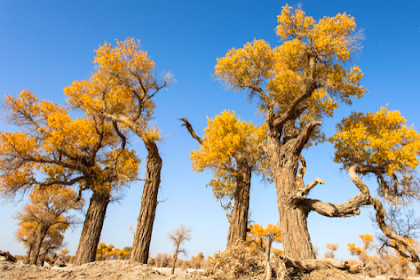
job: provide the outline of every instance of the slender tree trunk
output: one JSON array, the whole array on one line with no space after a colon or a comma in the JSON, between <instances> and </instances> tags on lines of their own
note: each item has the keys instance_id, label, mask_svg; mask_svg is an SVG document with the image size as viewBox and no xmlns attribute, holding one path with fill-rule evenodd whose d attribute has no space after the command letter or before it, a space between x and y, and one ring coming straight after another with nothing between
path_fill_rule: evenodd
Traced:
<instances>
[{"instance_id":1,"label":"slender tree trunk","mask_svg":"<svg viewBox=\"0 0 420 280\"><path fill-rule=\"evenodd\" d=\"M46 257L48 253L48 250L46 250L40 255L39 260L39 262L41 267L44 265Z\"/></svg>"},{"instance_id":2,"label":"slender tree trunk","mask_svg":"<svg viewBox=\"0 0 420 280\"><path fill-rule=\"evenodd\" d=\"M171 274L174 274L176 265L178 252L179 248L179 245L177 245L175 251L173 258L174 259L173 262L172 267Z\"/></svg>"},{"instance_id":3,"label":"slender tree trunk","mask_svg":"<svg viewBox=\"0 0 420 280\"><path fill-rule=\"evenodd\" d=\"M282 146L280 137L276 137L276 133L269 131L267 147L267 152L269 156L274 177L274 181L276 189L282 240L285 256L296 260L315 259L311 241L307 226L307 222L308 210L301 208L291 208L286 202L287 197L298 189L298 185L296 182L296 177L299 164L299 155L294 153L291 141ZM286 144L291 143L290 146Z\"/></svg>"},{"instance_id":4,"label":"slender tree trunk","mask_svg":"<svg viewBox=\"0 0 420 280\"><path fill-rule=\"evenodd\" d=\"M41 226L37 241L36 240L36 245L30 259L30 264L35 264L36 266L39 255L42 244L43 241L49 228L50 227Z\"/></svg>"},{"instance_id":5,"label":"slender tree trunk","mask_svg":"<svg viewBox=\"0 0 420 280\"><path fill-rule=\"evenodd\" d=\"M238 240L246 241L246 237L248 222L249 205L250 195L250 185L252 170L245 158L237 158L237 166L236 189L234 195L234 206L231 213L229 215L228 213L229 225L227 247L231 246Z\"/></svg>"},{"instance_id":6,"label":"slender tree trunk","mask_svg":"<svg viewBox=\"0 0 420 280\"><path fill-rule=\"evenodd\" d=\"M157 147L155 143L149 143L145 145L148 151L146 165L146 172L145 181L141 203L141 207L139 217L138 217L136 230L133 242L133 247L131 257L132 260L146 264L149 257L149 249L151 240L154 221L157 203L157 199L161 176L162 160L159 155Z\"/></svg>"},{"instance_id":7,"label":"slender tree trunk","mask_svg":"<svg viewBox=\"0 0 420 280\"><path fill-rule=\"evenodd\" d=\"M33 242L29 242L27 254L24 259L23 262L25 264L29 264L30 259L33 247Z\"/></svg>"},{"instance_id":8,"label":"slender tree trunk","mask_svg":"<svg viewBox=\"0 0 420 280\"><path fill-rule=\"evenodd\" d=\"M270 238L267 243L266 250L266 280L270 280L272 277L272 272L270 258L271 258L270 254L271 252L271 248L273 240Z\"/></svg>"},{"instance_id":9,"label":"slender tree trunk","mask_svg":"<svg viewBox=\"0 0 420 280\"><path fill-rule=\"evenodd\" d=\"M98 245L106 213L107 207L110 201L110 192L104 192L94 191L90 201L89 207L85 219L81 235L75 257L72 265L79 265L90 262L94 262L96 258L96 252Z\"/></svg>"}]
</instances>

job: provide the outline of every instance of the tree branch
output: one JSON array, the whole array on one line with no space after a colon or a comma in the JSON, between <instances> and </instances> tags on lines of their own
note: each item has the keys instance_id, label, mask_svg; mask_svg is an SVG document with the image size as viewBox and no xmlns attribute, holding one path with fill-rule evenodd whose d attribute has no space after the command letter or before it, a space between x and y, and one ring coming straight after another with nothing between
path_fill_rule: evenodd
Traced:
<instances>
[{"instance_id":1,"label":"tree branch","mask_svg":"<svg viewBox=\"0 0 420 280\"><path fill-rule=\"evenodd\" d=\"M358 273L363 270L361 264L350 266L347 261L343 262L338 262L332 259L325 259L303 260L297 260L289 258L285 256L278 256L279 259L285 264L286 268L290 268L294 269L289 273L293 275L300 272L310 272L316 270L324 269L329 268L334 268L342 270L347 271L352 274Z\"/></svg>"},{"instance_id":2,"label":"tree branch","mask_svg":"<svg viewBox=\"0 0 420 280\"><path fill-rule=\"evenodd\" d=\"M370 197L370 202L374 207L376 211L376 220L381 230L389 239L394 240L398 244L402 244L407 251L411 255L408 257L407 254L404 254L399 246L391 246L397 249L402 255L410 260L416 268L417 273L420 273L420 261L419 256L407 240L394 233L386 226L385 221L386 211L382 204L378 199L374 197Z\"/></svg>"},{"instance_id":3,"label":"tree branch","mask_svg":"<svg viewBox=\"0 0 420 280\"><path fill-rule=\"evenodd\" d=\"M308 141L311 135L316 127L322 124L322 122L320 121L312 121L305 125L305 126L302 131L297 138L294 147L294 151L296 154L300 154L304 146Z\"/></svg>"},{"instance_id":4,"label":"tree branch","mask_svg":"<svg viewBox=\"0 0 420 280\"><path fill-rule=\"evenodd\" d=\"M192 126L188 121L186 118L182 118L178 120L184 121L182 122L184 123L180 126L185 126L193 138L197 140L200 144L201 145L203 141L195 132L192 127Z\"/></svg>"},{"instance_id":5,"label":"tree branch","mask_svg":"<svg viewBox=\"0 0 420 280\"><path fill-rule=\"evenodd\" d=\"M360 213L360 206L366 205L370 205L370 200L369 202L370 195L368 187L364 183L356 173L359 168L360 167L352 166L349 169L349 175L354 184L360 189L360 193L355 196L351 198L346 202L339 204L334 204L328 203L315 199L306 199L300 202L300 204L305 206L311 211L315 211L320 214L329 217L347 217L361 214ZM312 185L315 181L307 186L310 190Z\"/></svg>"}]
</instances>

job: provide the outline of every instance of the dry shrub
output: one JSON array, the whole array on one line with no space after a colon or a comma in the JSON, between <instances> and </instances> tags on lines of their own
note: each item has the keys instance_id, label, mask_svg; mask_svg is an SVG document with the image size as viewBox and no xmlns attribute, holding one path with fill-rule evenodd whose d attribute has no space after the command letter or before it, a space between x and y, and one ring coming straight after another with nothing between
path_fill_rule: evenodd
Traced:
<instances>
[{"instance_id":1,"label":"dry shrub","mask_svg":"<svg viewBox=\"0 0 420 280\"><path fill-rule=\"evenodd\" d=\"M264 275L264 267L261 261L261 257L253 251L248 249L245 242L238 240L235 244L231 246L222 252L218 252L214 255L214 259L213 263L208 266L206 270L206 275L212 275L214 279L223 280L238 279L246 276L253 277L257 275Z\"/></svg>"}]
</instances>

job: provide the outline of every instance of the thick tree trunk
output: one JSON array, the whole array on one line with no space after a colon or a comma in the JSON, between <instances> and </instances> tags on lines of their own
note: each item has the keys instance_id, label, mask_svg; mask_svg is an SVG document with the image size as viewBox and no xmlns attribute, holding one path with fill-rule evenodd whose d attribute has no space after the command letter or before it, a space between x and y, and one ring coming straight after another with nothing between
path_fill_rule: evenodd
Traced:
<instances>
[{"instance_id":1,"label":"thick tree trunk","mask_svg":"<svg viewBox=\"0 0 420 280\"><path fill-rule=\"evenodd\" d=\"M35 264L36 266L39 255L41 247L47 232L49 228L44 226L41 226L37 241L36 240L36 245L30 259L30 264Z\"/></svg>"},{"instance_id":2,"label":"thick tree trunk","mask_svg":"<svg viewBox=\"0 0 420 280\"><path fill-rule=\"evenodd\" d=\"M141 207L139 217L138 216L136 231L133 242L133 247L131 257L132 260L146 264L149 257L149 250L152 234L154 220L156 211L158 191L159 189L161 177L162 160L159 155L157 147L155 143L149 143L145 145L148 151L146 166L146 176L141 203Z\"/></svg>"},{"instance_id":3,"label":"thick tree trunk","mask_svg":"<svg viewBox=\"0 0 420 280\"><path fill-rule=\"evenodd\" d=\"M278 206L283 248L286 256L296 260L300 260L315 259L311 241L307 226L307 222L308 210L304 208L292 208L287 202L287 197L299 188L296 178L297 172L299 165L299 154L294 151L293 141L289 141L285 146L280 143L280 137L275 137L276 133L269 133L267 147L267 152L271 163L277 195Z\"/></svg>"},{"instance_id":4,"label":"thick tree trunk","mask_svg":"<svg viewBox=\"0 0 420 280\"><path fill-rule=\"evenodd\" d=\"M96 191L92 195L87 213L85 219L81 235L75 257L72 265L79 265L90 262L94 262L96 258L96 253L105 217L106 213L107 207L110 201L110 194L107 192L100 192Z\"/></svg>"},{"instance_id":5,"label":"thick tree trunk","mask_svg":"<svg viewBox=\"0 0 420 280\"><path fill-rule=\"evenodd\" d=\"M234 206L231 213L227 215L229 220L230 226L229 224L227 247L231 246L238 240L246 241L247 228L249 208L250 190L250 185L252 170L245 158L237 159L237 166L236 189L234 195Z\"/></svg>"}]
</instances>

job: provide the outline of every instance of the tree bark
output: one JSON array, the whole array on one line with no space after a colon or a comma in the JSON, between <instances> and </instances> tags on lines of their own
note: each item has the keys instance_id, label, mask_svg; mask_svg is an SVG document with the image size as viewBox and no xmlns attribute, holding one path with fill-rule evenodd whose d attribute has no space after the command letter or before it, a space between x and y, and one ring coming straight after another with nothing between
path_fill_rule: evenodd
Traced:
<instances>
[{"instance_id":1,"label":"tree bark","mask_svg":"<svg viewBox=\"0 0 420 280\"><path fill-rule=\"evenodd\" d=\"M44 226L40 226L40 231L37 239L36 244L34 251L31 256L30 260L30 264L35 264L36 266L39 255L41 247L49 227Z\"/></svg>"},{"instance_id":2,"label":"tree bark","mask_svg":"<svg viewBox=\"0 0 420 280\"><path fill-rule=\"evenodd\" d=\"M24 258L23 263L25 264L29 264L30 259L32 252L33 246L33 242L29 242L27 253L25 257Z\"/></svg>"},{"instance_id":3,"label":"tree bark","mask_svg":"<svg viewBox=\"0 0 420 280\"><path fill-rule=\"evenodd\" d=\"M250 193L250 184L251 179L252 169L245 158L237 158L237 166L236 187L234 195L234 205L232 211L228 217L229 221L229 225L227 247L231 246L238 240L246 241L246 237L248 222L249 205Z\"/></svg>"},{"instance_id":4,"label":"tree bark","mask_svg":"<svg viewBox=\"0 0 420 280\"><path fill-rule=\"evenodd\" d=\"M307 226L308 209L302 207L291 208L286 201L290 194L295 193L300 187L296 181L299 164L299 158L300 150L296 151L295 141L290 141L283 145L281 142L280 134L274 127L270 127L267 139L267 152L270 159L277 195L278 208L280 221L280 227L285 255L290 258L298 260L312 259L316 259L312 246Z\"/></svg>"},{"instance_id":5,"label":"tree bark","mask_svg":"<svg viewBox=\"0 0 420 280\"><path fill-rule=\"evenodd\" d=\"M179 247L179 245L177 245L175 251L173 258L174 259L173 262L171 272L171 274L174 274L177 260L178 253Z\"/></svg>"},{"instance_id":6,"label":"tree bark","mask_svg":"<svg viewBox=\"0 0 420 280\"><path fill-rule=\"evenodd\" d=\"M158 191L159 189L161 177L162 160L158 152L158 148L154 142L145 142L148 151L146 165L146 172L145 181L141 203L141 207L139 217L138 217L136 230L133 242L133 247L131 257L132 260L146 264L149 257L149 249L151 240L154 221L156 211Z\"/></svg>"},{"instance_id":7,"label":"tree bark","mask_svg":"<svg viewBox=\"0 0 420 280\"><path fill-rule=\"evenodd\" d=\"M270 259L272 242L273 242L272 238L269 238L268 242L267 240L266 253L266 280L270 280L272 277L272 272Z\"/></svg>"},{"instance_id":8,"label":"tree bark","mask_svg":"<svg viewBox=\"0 0 420 280\"><path fill-rule=\"evenodd\" d=\"M105 192L94 191L90 201L89 207L86 215L80 239L74 260L72 265L79 265L90 262L94 262L96 258L96 252L98 245L106 213L107 207L110 201L110 193L105 191Z\"/></svg>"}]
</instances>

